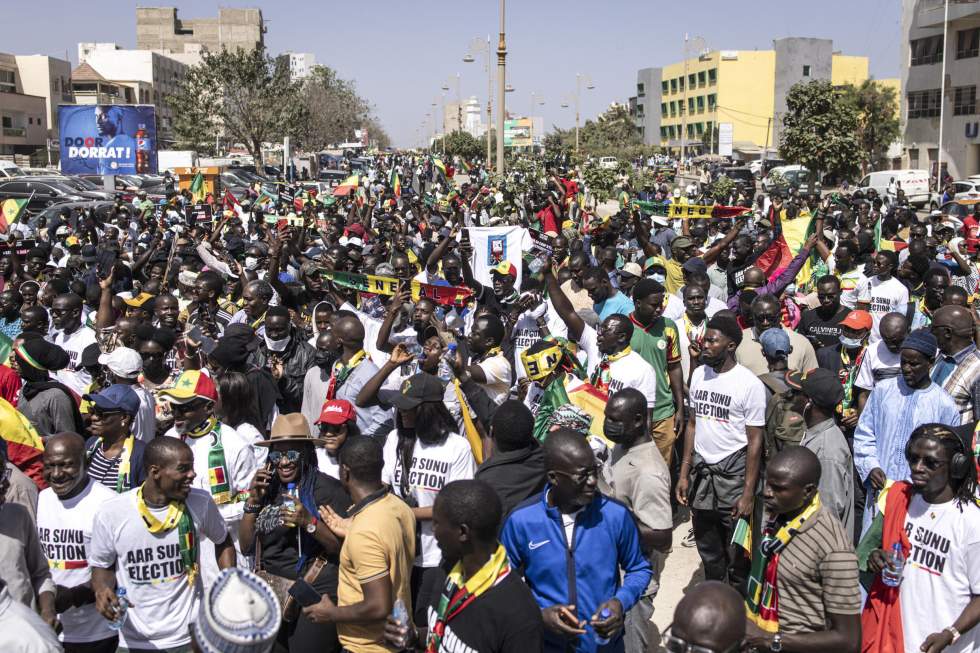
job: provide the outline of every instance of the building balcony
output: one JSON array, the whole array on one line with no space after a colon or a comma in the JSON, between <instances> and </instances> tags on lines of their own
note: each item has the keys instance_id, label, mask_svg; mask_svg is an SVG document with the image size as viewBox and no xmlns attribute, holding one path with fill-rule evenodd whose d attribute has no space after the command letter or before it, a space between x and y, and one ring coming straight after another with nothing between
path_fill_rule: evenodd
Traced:
<instances>
[{"instance_id":1,"label":"building balcony","mask_svg":"<svg viewBox=\"0 0 980 653\"><path fill-rule=\"evenodd\" d=\"M914 27L921 28L942 28L944 22L945 0L921 0L919 4L919 10L915 17ZM950 23L966 18L974 17L980 13L980 3L976 0L950 0L948 8L948 17Z\"/></svg>"},{"instance_id":2,"label":"building balcony","mask_svg":"<svg viewBox=\"0 0 980 653\"><path fill-rule=\"evenodd\" d=\"M7 137L18 138L26 138L27 134L26 128L20 127L3 127L2 130L3 136Z\"/></svg>"}]
</instances>

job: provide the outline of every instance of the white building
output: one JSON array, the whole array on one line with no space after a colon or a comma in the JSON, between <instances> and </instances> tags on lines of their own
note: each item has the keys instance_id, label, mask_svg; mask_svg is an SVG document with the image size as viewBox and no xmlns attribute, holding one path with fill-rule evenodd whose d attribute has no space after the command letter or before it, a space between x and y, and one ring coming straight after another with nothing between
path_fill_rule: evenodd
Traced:
<instances>
[{"instance_id":1,"label":"white building","mask_svg":"<svg viewBox=\"0 0 980 653\"><path fill-rule=\"evenodd\" d=\"M944 44L944 17L946 6L944 0L903 0L902 29L902 87L905 93L901 100L901 116L904 129L904 159L906 167L927 169L935 175L940 148L940 122L942 118L942 166L955 180L980 173L980 118L978 114L977 89L980 84L980 2L949 2Z\"/></svg>"},{"instance_id":2,"label":"white building","mask_svg":"<svg viewBox=\"0 0 980 653\"><path fill-rule=\"evenodd\" d=\"M0 155L30 155L46 147L48 135L48 114L44 96L29 94L25 87L23 72L19 68L17 56L0 52Z\"/></svg>"},{"instance_id":3,"label":"white building","mask_svg":"<svg viewBox=\"0 0 980 653\"><path fill-rule=\"evenodd\" d=\"M82 44L78 45L80 63L86 63L105 80L133 89L137 103L155 105L158 135L162 142L172 138L172 113L166 102L166 97L177 90L180 81L186 73L188 66L167 55L147 50L124 50L113 44Z\"/></svg>"},{"instance_id":4,"label":"white building","mask_svg":"<svg viewBox=\"0 0 980 653\"><path fill-rule=\"evenodd\" d=\"M478 138L484 134L486 127L483 125L481 115L481 106L479 101L476 96L472 96L464 103L463 110L464 119L463 126L464 130L473 136Z\"/></svg>"},{"instance_id":5,"label":"white building","mask_svg":"<svg viewBox=\"0 0 980 653\"><path fill-rule=\"evenodd\" d=\"M307 78L312 72L312 70L315 65L315 55L312 53L300 53L286 52L279 56L285 59L288 58L291 81L295 81Z\"/></svg>"}]
</instances>

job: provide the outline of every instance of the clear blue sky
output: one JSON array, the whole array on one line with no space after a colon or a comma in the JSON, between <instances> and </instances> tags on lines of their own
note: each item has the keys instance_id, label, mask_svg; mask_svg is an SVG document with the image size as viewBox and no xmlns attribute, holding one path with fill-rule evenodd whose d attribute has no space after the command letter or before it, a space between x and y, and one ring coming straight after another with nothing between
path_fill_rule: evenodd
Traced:
<instances>
[{"instance_id":1,"label":"clear blue sky","mask_svg":"<svg viewBox=\"0 0 980 653\"><path fill-rule=\"evenodd\" d=\"M872 76L879 78L899 76L900 3L893 0L846 1L758 0L742 3L719 0L688 0L668 3L655 0L607 0L598 3L579 0L510 0L507 13L508 79L516 91L508 95L509 110L526 116L535 92L546 102L534 115L543 115L546 129L574 125L574 110L559 107L574 92L576 71L592 76L596 89L582 92L582 119L599 114L611 101L623 101L634 93L636 69L672 63L682 58L684 32L703 37L710 49L772 49L772 39L793 36L832 38L836 51L869 57ZM461 61L472 39L489 35L495 48L498 23L498 2L427 0L409 3L386 0L347 2L313 0L280 2L224 0L223 6L261 7L268 29L265 42L272 53L285 51L314 52L317 62L334 67L343 76L355 80L362 95L369 99L396 145L411 146L432 102L441 97L441 85L460 72L462 94L485 101L487 81L481 59L467 65ZM114 41L127 48L135 47L135 3L115 0L0 0L5 29L0 51L18 54L48 54L77 60L78 41ZM181 18L216 16L218 2L180 1L159 4L177 6Z\"/></svg>"}]
</instances>

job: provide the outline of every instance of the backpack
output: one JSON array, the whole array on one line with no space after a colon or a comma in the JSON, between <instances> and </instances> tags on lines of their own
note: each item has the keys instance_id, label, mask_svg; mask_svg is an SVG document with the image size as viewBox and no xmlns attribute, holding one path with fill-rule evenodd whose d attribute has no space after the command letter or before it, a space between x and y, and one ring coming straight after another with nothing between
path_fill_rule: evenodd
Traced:
<instances>
[{"instance_id":1,"label":"backpack","mask_svg":"<svg viewBox=\"0 0 980 653\"><path fill-rule=\"evenodd\" d=\"M764 440L763 444L765 459L769 459L786 446L797 445L801 442L806 430L806 425L802 415L793 409L790 393L781 373L770 373L759 376L760 379L772 393L768 400L765 415Z\"/></svg>"}]
</instances>

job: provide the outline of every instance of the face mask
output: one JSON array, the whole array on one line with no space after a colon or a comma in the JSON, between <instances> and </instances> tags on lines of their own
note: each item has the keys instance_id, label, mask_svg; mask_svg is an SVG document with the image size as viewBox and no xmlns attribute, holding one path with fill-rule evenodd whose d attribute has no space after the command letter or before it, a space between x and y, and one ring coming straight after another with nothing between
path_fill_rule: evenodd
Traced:
<instances>
[{"instance_id":1,"label":"face mask","mask_svg":"<svg viewBox=\"0 0 980 653\"><path fill-rule=\"evenodd\" d=\"M654 274L649 277L661 284L664 284L666 280L666 275L664 274Z\"/></svg>"},{"instance_id":2,"label":"face mask","mask_svg":"<svg viewBox=\"0 0 980 653\"><path fill-rule=\"evenodd\" d=\"M331 367L337 358L337 354L332 351L323 351L317 350L317 351L314 357L314 362L316 366L325 369Z\"/></svg>"},{"instance_id":3,"label":"face mask","mask_svg":"<svg viewBox=\"0 0 980 653\"><path fill-rule=\"evenodd\" d=\"M839 337L839 341L845 349L856 349L862 346L863 339L859 338L852 338L841 334Z\"/></svg>"},{"instance_id":4,"label":"face mask","mask_svg":"<svg viewBox=\"0 0 980 653\"><path fill-rule=\"evenodd\" d=\"M615 442L621 439L625 432L625 425L619 422L611 421L609 419L605 419L603 425L603 431L606 437Z\"/></svg>"},{"instance_id":5,"label":"face mask","mask_svg":"<svg viewBox=\"0 0 980 653\"><path fill-rule=\"evenodd\" d=\"M275 352L281 352L285 350L290 340L290 335L280 340L272 340L266 334L264 337L268 350Z\"/></svg>"},{"instance_id":6,"label":"face mask","mask_svg":"<svg viewBox=\"0 0 980 653\"><path fill-rule=\"evenodd\" d=\"M258 267L259 261L260 260L256 257L245 256L245 269L249 271L255 271Z\"/></svg>"}]
</instances>

